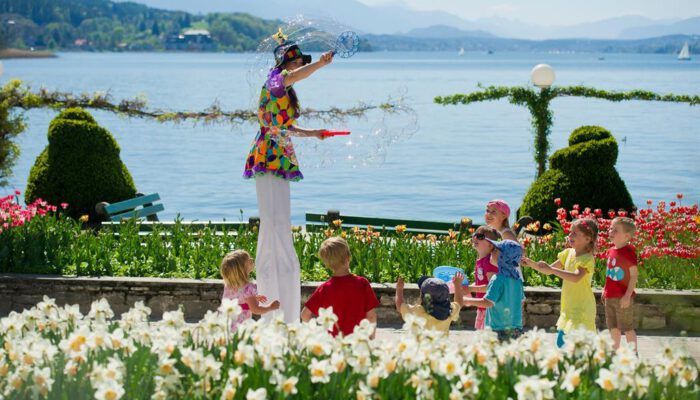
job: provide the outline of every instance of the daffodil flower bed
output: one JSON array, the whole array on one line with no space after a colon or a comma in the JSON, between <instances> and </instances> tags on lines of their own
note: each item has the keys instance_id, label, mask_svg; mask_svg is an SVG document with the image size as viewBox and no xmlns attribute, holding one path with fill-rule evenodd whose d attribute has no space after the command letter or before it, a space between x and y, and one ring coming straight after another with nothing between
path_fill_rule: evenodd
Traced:
<instances>
[{"instance_id":1,"label":"daffodil flower bed","mask_svg":"<svg viewBox=\"0 0 700 400\"><path fill-rule=\"evenodd\" d=\"M17 204L17 196L0 197L0 272L9 272L66 275L195 278L218 278L220 261L229 250L242 249L255 254L258 234L255 230L218 231L212 228L195 228L179 223L167 231L156 225L150 234L142 235L137 222L133 221L95 231L82 229L81 222L63 216L63 212L69 205L54 206L38 201L24 208ZM345 228L339 219L323 232L304 232L298 227L293 228L294 245L300 260L302 281L322 281L329 278L329 271L322 265L317 256L320 245L328 236L337 235L347 238L352 254L351 271L377 283L395 282L399 274L409 281L415 281L422 275L429 275L437 265L452 265L464 268L468 275L472 275L477 255L471 244L471 232L467 228L441 235L411 234L402 226L395 227L395 233L389 236L382 227ZM638 233L634 243L638 250L641 262L637 287L664 289L700 289L700 215L697 204L686 207L671 201L669 209L663 201L654 209L650 206L637 212ZM611 246L605 230L616 213L605 215L599 210L577 209L568 211L561 209L559 224L535 224L529 229L541 235L523 239L529 255L533 259L554 260L566 243L565 234L571 219L584 216L596 217L602 230L598 243L598 257L594 285L601 288L605 281L604 250ZM540 274L526 267L523 271L527 285L561 287L559 278Z\"/></svg>"},{"instance_id":2,"label":"daffodil flower bed","mask_svg":"<svg viewBox=\"0 0 700 400\"><path fill-rule=\"evenodd\" d=\"M641 361L625 346L615 353L608 333L571 332L562 350L550 346L542 330L530 331L515 341L500 344L491 331L476 333L472 343L461 346L439 332L425 330L422 319L407 318L404 333L392 340L370 340L374 326L364 320L351 335L333 338L327 331L337 320L331 309L321 311L318 318L306 324L286 324L278 317L268 322L248 320L235 333L229 330L230 323L242 311L237 303L225 300L217 312L210 312L197 324L186 324L180 311L165 312L161 321L149 322L150 310L139 302L117 321L105 299L93 303L88 315L82 315L77 306L58 307L53 300L46 297L38 305L21 313L13 313L0 321L0 397L7 399L156 399L177 398L200 399L268 399L305 398L332 399L426 399L501 398L536 399L572 398L589 399L653 398L680 399L697 398L699 393L697 365L692 358L670 345L659 350L656 360Z\"/></svg>"}]
</instances>

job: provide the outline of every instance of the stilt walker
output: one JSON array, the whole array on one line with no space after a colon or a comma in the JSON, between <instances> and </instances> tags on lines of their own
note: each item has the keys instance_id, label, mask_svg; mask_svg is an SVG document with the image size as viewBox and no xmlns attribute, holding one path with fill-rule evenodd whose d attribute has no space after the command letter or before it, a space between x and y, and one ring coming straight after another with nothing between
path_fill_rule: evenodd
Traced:
<instances>
[{"instance_id":1,"label":"stilt walker","mask_svg":"<svg viewBox=\"0 0 700 400\"><path fill-rule=\"evenodd\" d=\"M319 60L312 63L311 56L303 54L298 45L288 40L281 30L274 36L279 44L274 50L275 66L269 73L260 95L258 117L260 126L247 159L243 178L255 178L260 221L256 260L258 292L272 301L279 299L286 323L299 321L301 304L300 285L300 264L293 245L291 220L290 182L303 179L291 140L291 136L324 138L324 129L312 130L295 126L299 114L299 102L293 84L308 77L320 68L331 63L333 58L332 52L323 53Z\"/></svg>"}]
</instances>

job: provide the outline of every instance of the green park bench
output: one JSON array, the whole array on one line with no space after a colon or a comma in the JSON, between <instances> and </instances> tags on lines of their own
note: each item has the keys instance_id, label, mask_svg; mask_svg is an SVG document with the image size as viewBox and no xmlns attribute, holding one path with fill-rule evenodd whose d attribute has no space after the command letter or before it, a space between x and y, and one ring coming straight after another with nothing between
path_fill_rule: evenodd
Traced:
<instances>
[{"instance_id":1,"label":"green park bench","mask_svg":"<svg viewBox=\"0 0 700 400\"><path fill-rule=\"evenodd\" d=\"M340 219L343 227L365 227L370 225L377 230L384 230L390 233L394 232L397 225L406 225L406 232L412 233L439 234L446 234L449 230L458 231L462 229L473 227L479 227L470 223L465 226L459 221L454 223L448 222L424 221L416 220L381 218L341 215L339 211L335 210L329 210L326 214L306 213L305 218L307 231L316 231L328 228L333 226L333 221Z\"/></svg>"},{"instance_id":2,"label":"green park bench","mask_svg":"<svg viewBox=\"0 0 700 400\"><path fill-rule=\"evenodd\" d=\"M138 196L132 199L110 204L105 202L100 203L96 206L97 212L103 215L112 222L119 222L123 220L132 218L139 219L146 218L151 221L158 221L157 216L158 212L164 211L164 206L161 204L152 204L161 199L158 193L152 194Z\"/></svg>"},{"instance_id":3,"label":"green park bench","mask_svg":"<svg viewBox=\"0 0 700 400\"><path fill-rule=\"evenodd\" d=\"M219 232L237 230L243 226L252 226L258 223L257 218L251 218L249 222L211 221L185 221L181 220L175 221L158 221L157 212L165 211L163 204L152 204L160 199L159 193L137 196L135 198L111 204L105 202L99 203L96 207L97 212L105 217L108 221L102 222L102 226L110 226L119 225L123 220L134 219L138 219L139 231L143 233L153 232L157 227L162 231L172 231L175 226L182 225L197 229L209 228ZM143 221L144 218L148 220Z\"/></svg>"}]
</instances>

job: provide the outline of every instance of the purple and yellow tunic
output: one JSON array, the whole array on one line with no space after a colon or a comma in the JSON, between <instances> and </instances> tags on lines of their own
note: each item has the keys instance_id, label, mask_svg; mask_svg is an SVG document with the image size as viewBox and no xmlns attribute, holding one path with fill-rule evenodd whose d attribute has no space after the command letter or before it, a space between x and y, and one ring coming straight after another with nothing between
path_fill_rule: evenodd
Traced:
<instances>
[{"instance_id":1,"label":"purple and yellow tunic","mask_svg":"<svg viewBox=\"0 0 700 400\"><path fill-rule=\"evenodd\" d=\"M304 178L299 168L291 138L287 133L287 129L294 125L299 115L298 111L292 106L288 92L284 85L284 78L287 74L286 70L275 68L270 71L267 81L261 91L259 102L258 118L260 129L254 140L246 162L243 177L247 179L269 173L286 180L298 181Z\"/></svg>"}]
</instances>

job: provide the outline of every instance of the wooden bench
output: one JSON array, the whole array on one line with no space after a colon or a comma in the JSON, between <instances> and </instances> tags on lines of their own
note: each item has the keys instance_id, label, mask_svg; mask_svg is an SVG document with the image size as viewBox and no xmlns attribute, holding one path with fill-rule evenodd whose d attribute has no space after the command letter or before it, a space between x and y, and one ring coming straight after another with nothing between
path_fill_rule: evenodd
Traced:
<instances>
[{"instance_id":1,"label":"wooden bench","mask_svg":"<svg viewBox=\"0 0 700 400\"><path fill-rule=\"evenodd\" d=\"M336 210L330 210L325 214L306 213L305 218L307 231L317 231L331 227L335 227L333 221L340 219L343 227L350 227L354 226L363 227L370 225L377 230L384 230L390 233L395 232L395 227L399 225L406 225L406 232L412 233L439 234L446 234L451 230L459 232L462 229L475 228L479 225L472 225L471 220L464 224L460 221L455 223L446 222L426 221L367 217L342 215Z\"/></svg>"},{"instance_id":2,"label":"wooden bench","mask_svg":"<svg viewBox=\"0 0 700 400\"><path fill-rule=\"evenodd\" d=\"M132 199L127 200L111 204L105 202L99 203L96 207L98 213L102 214L108 219L113 222L118 222L124 219L128 219L133 218L137 219L146 218L150 221L158 221L157 216L158 212L164 211L164 206L161 204L152 204L160 199L158 192L153 194L138 196Z\"/></svg>"}]
</instances>

